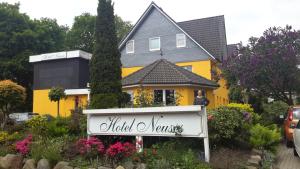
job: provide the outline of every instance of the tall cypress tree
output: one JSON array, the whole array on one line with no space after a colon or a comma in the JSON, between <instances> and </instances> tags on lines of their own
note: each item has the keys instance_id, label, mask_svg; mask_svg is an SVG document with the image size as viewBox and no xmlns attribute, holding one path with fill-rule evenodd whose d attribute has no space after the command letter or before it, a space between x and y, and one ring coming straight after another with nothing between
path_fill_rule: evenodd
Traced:
<instances>
[{"instance_id":1,"label":"tall cypress tree","mask_svg":"<svg viewBox=\"0 0 300 169\"><path fill-rule=\"evenodd\" d=\"M97 11L98 14L96 20L95 41L95 45L92 60L91 58L90 69L91 95L91 108L103 108L118 107L119 99L122 93L121 84L121 68L120 53L118 49L118 45L115 27L114 16L114 9L111 0L99 0Z\"/></svg>"}]
</instances>

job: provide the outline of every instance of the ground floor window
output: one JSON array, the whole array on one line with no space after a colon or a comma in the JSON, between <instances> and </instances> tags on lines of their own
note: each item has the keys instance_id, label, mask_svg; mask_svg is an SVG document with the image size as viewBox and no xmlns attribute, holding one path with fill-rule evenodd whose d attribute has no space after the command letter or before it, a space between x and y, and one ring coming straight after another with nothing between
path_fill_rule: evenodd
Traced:
<instances>
[{"instance_id":1,"label":"ground floor window","mask_svg":"<svg viewBox=\"0 0 300 169\"><path fill-rule=\"evenodd\" d=\"M168 90L162 89L164 90L154 90L154 104L159 105L174 105L176 104L175 91L176 90Z\"/></svg>"}]
</instances>

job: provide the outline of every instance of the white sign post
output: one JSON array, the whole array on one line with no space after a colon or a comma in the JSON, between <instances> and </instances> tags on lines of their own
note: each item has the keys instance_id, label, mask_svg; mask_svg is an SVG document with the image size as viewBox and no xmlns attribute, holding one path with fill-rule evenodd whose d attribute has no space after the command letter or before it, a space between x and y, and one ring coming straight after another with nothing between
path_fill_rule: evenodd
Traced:
<instances>
[{"instance_id":1,"label":"white sign post","mask_svg":"<svg viewBox=\"0 0 300 169\"><path fill-rule=\"evenodd\" d=\"M196 105L194 106L174 106L158 107L136 108L107 109L96 109L84 110L83 113L87 115L87 131L88 135L111 135L132 136L136 136L138 143L138 141L142 142L142 136L155 136L178 137L195 137L204 138L205 161L209 162L209 144L208 137L207 116L205 108L201 109L201 106ZM181 133L176 132L178 128L183 129Z\"/></svg>"}]
</instances>

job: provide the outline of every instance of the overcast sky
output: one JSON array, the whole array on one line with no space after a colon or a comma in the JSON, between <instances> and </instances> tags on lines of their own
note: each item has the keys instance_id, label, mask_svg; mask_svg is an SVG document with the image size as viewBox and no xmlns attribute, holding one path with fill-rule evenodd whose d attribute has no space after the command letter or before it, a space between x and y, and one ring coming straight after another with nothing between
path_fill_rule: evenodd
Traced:
<instances>
[{"instance_id":1,"label":"overcast sky","mask_svg":"<svg viewBox=\"0 0 300 169\"><path fill-rule=\"evenodd\" d=\"M300 0L154 0L160 7L176 21L181 21L213 16L220 15L225 15L225 19L228 44L240 42L246 43L249 37L254 36L260 36L268 27L275 26L284 26L287 24L291 25L296 29L300 29ZM88 12L92 14L96 14L96 11L98 0L0 0L0 2L7 2L11 3L20 2L21 6L21 12L26 13L32 18L39 18L43 17L56 18L59 24L71 26L73 22L74 17L84 12ZM125 20L130 21L134 24L151 2L153 0L114 0L115 4L115 13L120 16Z\"/></svg>"}]
</instances>

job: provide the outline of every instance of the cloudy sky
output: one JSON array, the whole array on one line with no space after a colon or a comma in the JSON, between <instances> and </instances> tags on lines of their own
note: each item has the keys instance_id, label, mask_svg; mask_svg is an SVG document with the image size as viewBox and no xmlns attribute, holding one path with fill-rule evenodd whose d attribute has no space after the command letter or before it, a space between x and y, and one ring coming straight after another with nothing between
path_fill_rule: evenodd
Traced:
<instances>
[{"instance_id":1,"label":"cloudy sky","mask_svg":"<svg viewBox=\"0 0 300 169\"><path fill-rule=\"evenodd\" d=\"M291 25L296 29L300 29L300 0L154 0L158 5L176 21L181 21L219 15L225 15L225 19L228 44L240 42L246 43L250 36L260 36L266 28L273 26L284 26L287 24ZM20 2L21 6L21 12L26 13L32 18L39 18L43 17L56 18L59 24L71 26L73 22L74 17L84 12L95 14L98 2L98 0L0 0L0 2L6 2L11 3ZM153 0L114 0L115 4L115 13L122 17L125 20L135 23L151 2Z\"/></svg>"}]
</instances>

